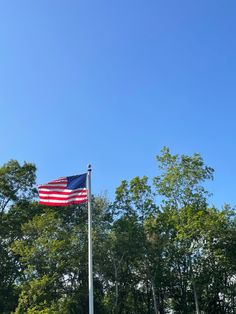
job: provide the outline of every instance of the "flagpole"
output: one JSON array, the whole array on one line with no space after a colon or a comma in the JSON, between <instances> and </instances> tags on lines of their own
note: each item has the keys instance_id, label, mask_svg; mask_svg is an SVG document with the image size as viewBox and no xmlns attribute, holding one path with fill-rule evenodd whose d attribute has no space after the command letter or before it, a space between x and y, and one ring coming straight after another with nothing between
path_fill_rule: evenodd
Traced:
<instances>
[{"instance_id":1,"label":"flagpole","mask_svg":"<svg viewBox=\"0 0 236 314\"><path fill-rule=\"evenodd\" d=\"M91 174L92 168L91 170L91 165L88 165L88 170L87 175L88 181L87 179L88 197L88 275L89 295L89 314L94 314L94 310L93 291L93 273L92 244L92 219L91 200Z\"/></svg>"}]
</instances>

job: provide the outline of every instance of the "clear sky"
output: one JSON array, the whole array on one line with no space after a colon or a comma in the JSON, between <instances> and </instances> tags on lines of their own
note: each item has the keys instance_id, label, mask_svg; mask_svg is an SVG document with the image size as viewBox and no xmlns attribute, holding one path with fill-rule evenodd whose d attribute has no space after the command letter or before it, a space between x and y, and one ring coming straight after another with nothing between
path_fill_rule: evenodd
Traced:
<instances>
[{"instance_id":1,"label":"clear sky","mask_svg":"<svg viewBox=\"0 0 236 314\"><path fill-rule=\"evenodd\" d=\"M38 184L62 176L85 172L88 162L93 164L93 191L98 194L106 190L111 198L120 181L139 175L155 176L157 172L155 157L164 145L169 147L173 153L186 154L200 153L208 165L215 169L215 181L208 187L214 194L211 201L219 207L225 203L236 204L236 59L236 0L228 0L70 0L10 1L0 1L0 161L1 165L11 159L34 162L37 166Z\"/></svg>"}]
</instances>

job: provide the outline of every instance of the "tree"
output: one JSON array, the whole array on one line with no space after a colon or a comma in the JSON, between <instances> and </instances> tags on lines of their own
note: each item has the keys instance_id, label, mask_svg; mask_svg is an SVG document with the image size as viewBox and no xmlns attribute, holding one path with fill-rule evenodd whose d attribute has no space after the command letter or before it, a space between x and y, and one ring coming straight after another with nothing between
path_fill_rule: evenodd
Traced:
<instances>
[{"instance_id":1,"label":"tree","mask_svg":"<svg viewBox=\"0 0 236 314\"><path fill-rule=\"evenodd\" d=\"M193 156L180 155L172 155L168 147L164 147L161 152L161 155L157 156L158 165L161 172L160 175L154 178L154 183L158 195L163 196L163 204L171 208L178 209L188 206L194 207L195 210L205 208L207 204L207 197L209 196L209 192L201 185L207 180L212 180L214 171L211 167L205 165L201 156L195 153Z\"/></svg>"},{"instance_id":2,"label":"tree","mask_svg":"<svg viewBox=\"0 0 236 314\"><path fill-rule=\"evenodd\" d=\"M203 184L206 180L213 179L213 169L205 165L202 158L198 153L191 156L185 156L171 155L169 148L164 148L161 155L157 157L161 174L153 179L156 187L157 193L163 197L162 206L163 212L168 214L174 222L175 235L173 240L175 253L171 259L173 271L176 275L176 284L180 281L180 298L176 298L176 292L179 288L173 290L174 309L180 313L190 313L193 311L192 304L192 295L195 303L196 313L200 313L200 309L207 310L207 313L226 313L226 308L225 303L227 292L222 286L222 282L228 282L228 280L233 278L233 271L225 277L225 272L230 269L229 262L226 263L226 252L219 250L220 244L229 231L231 235L232 227L228 229L232 224L225 211L221 212L207 208L207 197L209 194L205 189ZM208 307L204 302L204 293L208 294L207 301L209 305L209 292L215 285L215 293L212 300L216 300ZM214 271L206 270L206 266L209 262ZM205 284L204 290L202 284L208 276L208 280ZM220 299L220 295L224 297L224 301ZM226 301L228 307L230 307L230 302ZM216 255L216 242L218 247ZM229 245L233 245L231 240ZM187 293L192 290L192 294ZM215 284L212 284L212 279Z\"/></svg>"},{"instance_id":3,"label":"tree","mask_svg":"<svg viewBox=\"0 0 236 314\"><path fill-rule=\"evenodd\" d=\"M88 289L87 274L87 209L85 204L80 206L60 207L49 208L43 207L44 211L40 214L33 217L33 219L22 225L22 237L14 242L12 249L14 253L20 257L20 262L24 271L24 278L21 283L21 292L17 308L15 313L19 314L24 313L56 313L60 314L71 313L88 313L87 293ZM96 313L105 313L102 301L103 294L102 285L99 279L94 279L95 297L95 305ZM96 203L96 213L102 212L106 203L99 199L93 199L93 207Z\"/></svg>"},{"instance_id":4,"label":"tree","mask_svg":"<svg viewBox=\"0 0 236 314\"><path fill-rule=\"evenodd\" d=\"M1 215L7 207L11 202L16 202L23 199L31 199L35 196L35 192L34 186L36 177L35 173L36 169L35 165L26 162L21 166L16 160L12 160L0 167L0 209Z\"/></svg>"},{"instance_id":5,"label":"tree","mask_svg":"<svg viewBox=\"0 0 236 314\"><path fill-rule=\"evenodd\" d=\"M116 190L115 202L111 203L104 197L92 196L93 220L94 284L95 314L164 314L173 313L177 314L208 313L231 314L235 313L236 297L236 217L234 208L227 205L221 210L207 206L209 192L205 189L205 181L213 179L213 169L205 165L201 155L186 156L172 155L167 147L157 157L159 172L152 185L147 177L136 177L129 181L122 181ZM38 204L35 200L34 182L35 178L35 165L25 163L21 166L18 162L12 161L0 168L0 241L0 312L4 314L14 313L19 314L68 314L88 312L88 299L87 204L67 207L47 207Z\"/></svg>"},{"instance_id":6,"label":"tree","mask_svg":"<svg viewBox=\"0 0 236 314\"><path fill-rule=\"evenodd\" d=\"M26 205L35 194L34 186L35 182L35 174L36 168L33 164L25 162L22 166L16 160L11 160L0 168L0 313L8 313L16 306L19 290L16 284L16 281L19 275L18 260L12 253L10 246L15 239L19 225L15 221L10 213L11 207L20 207L24 202ZM21 219L18 215L17 217L18 223Z\"/></svg>"},{"instance_id":7,"label":"tree","mask_svg":"<svg viewBox=\"0 0 236 314\"><path fill-rule=\"evenodd\" d=\"M110 292L113 297L110 301L112 313L141 313L150 312L156 304L155 290L149 258L149 247L144 227L144 223L147 218L157 213L158 209L154 202L154 196L150 186L149 186L147 177L136 177L129 182L123 180L120 185L116 190L116 198L111 207L114 219L108 238L106 248L107 252L104 272L107 277L107 282L112 282Z\"/></svg>"}]
</instances>

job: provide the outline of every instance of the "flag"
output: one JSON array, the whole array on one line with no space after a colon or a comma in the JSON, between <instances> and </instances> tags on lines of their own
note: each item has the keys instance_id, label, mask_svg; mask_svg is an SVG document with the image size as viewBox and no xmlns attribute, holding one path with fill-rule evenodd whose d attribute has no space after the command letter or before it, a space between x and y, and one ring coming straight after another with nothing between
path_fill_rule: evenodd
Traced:
<instances>
[{"instance_id":1,"label":"flag","mask_svg":"<svg viewBox=\"0 0 236 314\"><path fill-rule=\"evenodd\" d=\"M64 206L72 204L76 204L83 203L88 201L88 195L86 185L87 173L84 174L66 177L62 177L58 179L52 181L38 186L38 191L40 200L40 204L43 204L49 206Z\"/></svg>"}]
</instances>

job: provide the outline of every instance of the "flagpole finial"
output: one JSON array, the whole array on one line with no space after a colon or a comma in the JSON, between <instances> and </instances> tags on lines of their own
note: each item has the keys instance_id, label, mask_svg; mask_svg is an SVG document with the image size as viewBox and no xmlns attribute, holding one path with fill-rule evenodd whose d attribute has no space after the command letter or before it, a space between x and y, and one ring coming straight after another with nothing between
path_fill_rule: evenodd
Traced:
<instances>
[{"instance_id":1,"label":"flagpole finial","mask_svg":"<svg viewBox=\"0 0 236 314\"><path fill-rule=\"evenodd\" d=\"M88 166L88 171L91 171L92 169L92 168L91 164L88 164L87 168Z\"/></svg>"}]
</instances>

